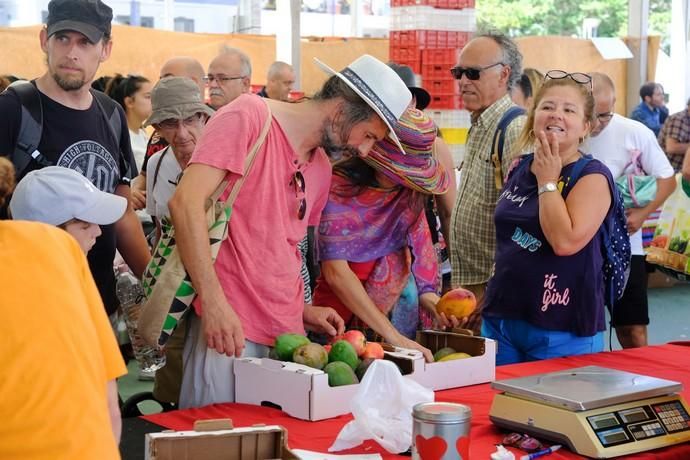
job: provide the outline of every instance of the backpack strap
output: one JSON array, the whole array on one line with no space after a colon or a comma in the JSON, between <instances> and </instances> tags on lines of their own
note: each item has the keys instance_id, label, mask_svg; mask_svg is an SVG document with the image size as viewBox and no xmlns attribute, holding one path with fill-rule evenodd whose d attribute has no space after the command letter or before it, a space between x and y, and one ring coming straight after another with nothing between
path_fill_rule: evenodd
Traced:
<instances>
[{"instance_id":1,"label":"backpack strap","mask_svg":"<svg viewBox=\"0 0 690 460\"><path fill-rule=\"evenodd\" d=\"M494 172L496 189L500 190L503 186L502 162L504 150L505 136L508 127L513 120L519 116L525 114L525 110L518 106L511 106L502 116L498 124L492 140L492 152L491 159L494 166Z\"/></svg>"},{"instance_id":2,"label":"backpack strap","mask_svg":"<svg viewBox=\"0 0 690 460\"><path fill-rule=\"evenodd\" d=\"M40 93L36 87L29 81L16 81L9 86L6 90L14 92L17 96L21 105L20 127L14 149L10 158L15 168L16 174L16 178L19 179L25 174L26 170L33 161L42 166L49 166L53 164L42 155L38 149L42 134L42 128L43 114Z\"/></svg>"},{"instance_id":3,"label":"backpack strap","mask_svg":"<svg viewBox=\"0 0 690 460\"><path fill-rule=\"evenodd\" d=\"M154 171L153 180L153 182L151 190L154 190L158 179L159 173L163 160L164 156L167 154L170 149L170 146L166 146L162 151L161 155Z\"/></svg>"},{"instance_id":4,"label":"backpack strap","mask_svg":"<svg viewBox=\"0 0 690 460\"><path fill-rule=\"evenodd\" d=\"M90 90L90 91L106 120L117 146L119 146L122 132L122 121L120 117L120 113L117 109L117 103L111 98L104 93L93 89Z\"/></svg>"}]
</instances>

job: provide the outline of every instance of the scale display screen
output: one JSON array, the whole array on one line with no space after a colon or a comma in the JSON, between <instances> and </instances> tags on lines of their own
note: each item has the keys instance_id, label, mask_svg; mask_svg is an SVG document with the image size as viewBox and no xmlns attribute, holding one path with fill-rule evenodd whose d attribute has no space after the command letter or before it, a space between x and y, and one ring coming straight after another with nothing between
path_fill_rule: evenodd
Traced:
<instances>
[{"instance_id":1,"label":"scale display screen","mask_svg":"<svg viewBox=\"0 0 690 460\"><path fill-rule=\"evenodd\" d=\"M621 427L599 432L597 434L601 442L605 447L630 441L630 439L625 431L622 427Z\"/></svg>"},{"instance_id":2,"label":"scale display screen","mask_svg":"<svg viewBox=\"0 0 690 460\"><path fill-rule=\"evenodd\" d=\"M644 408L645 407L639 407L620 411L618 413L619 415L625 423L634 423L642 421L648 420L649 418Z\"/></svg>"},{"instance_id":3,"label":"scale display screen","mask_svg":"<svg viewBox=\"0 0 690 460\"><path fill-rule=\"evenodd\" d=\"M613 413L608 413L600 415L587 417L590 423L595 430L612 427L620 425L619 421L617 419Z\"/></svg>"}]
</instances>

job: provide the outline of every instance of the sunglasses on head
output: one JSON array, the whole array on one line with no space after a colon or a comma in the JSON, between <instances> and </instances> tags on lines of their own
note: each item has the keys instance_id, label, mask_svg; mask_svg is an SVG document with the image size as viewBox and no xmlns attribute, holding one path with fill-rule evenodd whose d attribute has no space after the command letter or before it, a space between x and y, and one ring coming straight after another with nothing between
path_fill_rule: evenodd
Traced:
<instances>
[{"instance_id":1,"label":"sunglasses on head","mask_svg":"<svg viewBox=\"0 0 690 460\"><path fill-rule=\"evenodd\" d=\"M549 70L545 75L545 81L550 79L552 80L556 80L568 78L579 84L588 85L591 91L593 90L592 79L590 75L584 73L578 72L570 73L560 70Z\"/></svg>"},{"instance_id":2,"label":"sunglasses on head","mask_svg":"<svg viewBox=\"0 0 690 460\"><path fill-rule=\"evenodd\" d=\"M490 68L501 65L506 65L500 61L496 63L482 67L465 67L457 66L450 69L450 73L455 79L460 80L464 74L469 80L475 81L480 79L481 72Z\"/></svg>"},{"instance_id":3,"label":"sunglasses on head","mask_svg":"<svg viewBox=\"0 0 690 460\"><path fill-rule=\"evenodd\" d=\"M305 190L306 186L304 177L301 171L296 171L290 183L294 186L296 198L299 200L298 211L297 215L299 220L303 220L305 216L307 207L307 203L305 195Z\"/></svg>"}]
</instances>

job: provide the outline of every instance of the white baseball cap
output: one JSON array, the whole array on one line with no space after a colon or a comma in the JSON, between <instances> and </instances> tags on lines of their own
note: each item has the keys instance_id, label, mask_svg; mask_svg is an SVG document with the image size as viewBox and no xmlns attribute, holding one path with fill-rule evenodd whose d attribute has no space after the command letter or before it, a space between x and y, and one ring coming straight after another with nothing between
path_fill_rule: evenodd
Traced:
<instances>
[{"instance_id":1,"label":"white baseball cap","mask_svg":"<svg viewBox=\"0 0 690 460\"><path fill-rule=\"evenodd\" d=\"M106 225L114 223L122 217L127 207L127 200L117 195L100 191L87 179L75 170L56 166L52 166L30 172L18 183L13 193L9 206L13 219L36 221L58 226L74 219L78 219L90 223L101 225Z\"/></svg>"}]
</instances>

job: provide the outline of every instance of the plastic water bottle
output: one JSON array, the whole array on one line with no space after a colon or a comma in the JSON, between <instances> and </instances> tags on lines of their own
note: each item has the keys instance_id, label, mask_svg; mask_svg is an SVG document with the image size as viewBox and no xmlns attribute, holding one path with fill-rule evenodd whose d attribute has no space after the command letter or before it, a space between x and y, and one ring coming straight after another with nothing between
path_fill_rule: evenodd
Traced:
<instances>
[{"instance_id":1,"label":"plastic water bottle","mask_svg":"<svg viewBox=\"0 0 690 460\"><path fill-rule=\"evenodd\" d=\"M120 307L125 320L125 324L129 335L135 357L139 364L141 373L151 375L165 364L165 356L160 348L147 345L140 336L138 332L138 320L143 306L144 296L143 289L140 283L125 265L118 267L118 273L116 281L116 292L120 303Z\"/></svg>"}]
</instances>

